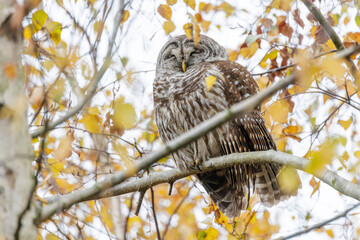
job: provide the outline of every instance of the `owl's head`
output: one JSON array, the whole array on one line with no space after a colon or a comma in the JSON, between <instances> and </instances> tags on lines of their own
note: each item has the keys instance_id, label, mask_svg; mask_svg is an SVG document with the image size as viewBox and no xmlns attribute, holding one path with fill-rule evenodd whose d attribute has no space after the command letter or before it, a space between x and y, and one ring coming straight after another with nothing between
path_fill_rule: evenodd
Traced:
<instances>
[{"instance_id":1,"label":"owl's head","mask_svg":"<svg viewBox=\"0 0 360 240\"><path fill-rule=\"evenodd\" d=\"M191 38L190 40L184 35L180 35L169 40L163 47L160 52L157 61L156 73L164 73L185 72L185 70L203 62L219 61L224 60L228 60L229 58L225 48L223 47L211 38L203 35L200 36L200 41L196 46Z\"/></svg>"}]
</instances>

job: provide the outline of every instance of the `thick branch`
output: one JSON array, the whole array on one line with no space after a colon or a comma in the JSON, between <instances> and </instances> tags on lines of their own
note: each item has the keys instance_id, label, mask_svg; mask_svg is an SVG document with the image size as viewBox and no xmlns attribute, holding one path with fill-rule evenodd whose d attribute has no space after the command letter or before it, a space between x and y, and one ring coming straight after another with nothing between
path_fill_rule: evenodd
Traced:
<instances>
[{"instance_id":1,"label":"thick branch","mask_svg":"<svg viewBox=\"0 0 360 240\"><path fill-rule=\"evenodd\" d=\"M325 31L329 36L338 50L342 50L346 49L343 43L340 38L331 26L329 22L325 18L320 11L311 0L303 0L304 3L308 9L317 20ZM355 83L357 87L357 89L360 89L359 83L357 78L357 68L354 63L351 59L349 55L346 59L347 59L346 63L349 68L352 75L355 81Z\"/></svg>"},{"instance_id":2,"label":"thick branch","mask_svg":"<svg viewBox=\"0 0 360 240\"><path fill-rule=\"evenodd\" d=\"M239 164L251 163L255 164L262 163L276 163L293 167L300 170L305 170L309 161L305 158L299 157L289 154L276 151L271 150L267 151L252 152L240 153L236 153L211 159L203 163L200 169L188 170L185 171L177 169L158 172L154 172L147 176L140 178L134 178L126 182L120 184L98 195L86 199L84 195L83 200L92 200L115 196L151 188L152 187L159 184L172 182L182 178L202 172L202 173L225 168ZM355 199L360 200L360 186L351 182L350 182L327 169L325 169L320 172L313 174L322 181L345 195ZM60 198L53 198L45 199L49 202L55 202L62 198L70 198L73 193L61 196Z\"/></svg>"}]
</instances>

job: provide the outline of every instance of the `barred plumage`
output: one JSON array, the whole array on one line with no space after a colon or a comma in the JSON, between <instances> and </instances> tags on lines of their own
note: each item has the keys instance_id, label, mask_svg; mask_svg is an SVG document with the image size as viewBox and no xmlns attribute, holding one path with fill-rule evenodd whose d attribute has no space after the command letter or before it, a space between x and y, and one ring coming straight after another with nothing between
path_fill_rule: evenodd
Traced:
<instances>
[{"instance_id":1,"label":"barred plumage","mask_svg":"<svg viewBox=\"0 0 360 240\"><path fill-rule=\"evenodd\" d=\"M161 139L166 143L174 138L190 129L219 112L244 99L253 95L258 92L258 86L248 71L238 63L229 61L226 50L211 38L201 35L201 40L196 47L192 40L188 40L185 34L172 39L165 44L158 57L154 90L155 118ZM288 196L281 191L276 177L281 169L278 164L240 164L230 168L196 175L197 177L220 210L229 217L237 216L242 209L246 209L248 204L252 185L265 206L272 206ZM277 149L274 142L266 127L259 108L242 115L214 130L198 140L174 153L173 158L179 168L184 169L194 168L198 162L205 161L210 158L233 153ZM205 78L212 75L217 78L213 86L208 90Z\"/></svg>"}]
</instances>

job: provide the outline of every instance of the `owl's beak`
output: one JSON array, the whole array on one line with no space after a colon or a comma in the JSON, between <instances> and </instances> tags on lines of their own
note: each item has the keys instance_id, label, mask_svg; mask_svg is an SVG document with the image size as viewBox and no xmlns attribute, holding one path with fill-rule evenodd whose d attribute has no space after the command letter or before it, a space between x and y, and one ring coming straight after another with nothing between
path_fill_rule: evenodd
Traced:
<instances>
[{"instance_id":1,"label":"owl's beak","mask_svg":"<svg viewBox=\"0 0 360 240\"><path fill-rule=\"evenodd\" d=\"M184 59L182 62L182 69L184 73L186 70L186 62Z\"/></svg>"}]
</instances>

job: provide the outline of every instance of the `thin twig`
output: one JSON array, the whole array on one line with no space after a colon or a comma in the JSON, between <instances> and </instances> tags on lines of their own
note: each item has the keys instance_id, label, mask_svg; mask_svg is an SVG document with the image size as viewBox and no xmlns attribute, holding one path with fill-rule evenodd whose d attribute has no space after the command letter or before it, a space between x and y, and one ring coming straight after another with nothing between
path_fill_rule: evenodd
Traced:
<instances>
[{"instance_id":1,"label":"thin twig","mask_svg":"<svg viewBox=\"0 0 360 240\"><path fill-rule=\"evenodd\" d=\"M130 216L133 204L133 201L135 194L134 192L131 196L130 201L129 212L126 218L124 226L124 232L123 230L124 236L123 234L123 239L126 240L127 236L128 221L129 221Z\"/></svg>"},{"instance_id":2,"label":"thin twig","mask_svg":"<svg viewBox=\"0 0 360 240\"><path fill-rule=\"evenodd\" d=\"M136 216L138 216L141 208L145 193L146 193L147 189L143 190L141 190L140 193L139 198L137 203L137 207L135 213Z\"/></svg>"},{"instance_id":3,"label":"thin twig","mask_svg":"<svg viewBox=\"0 0 360 240\"><path fill-rule=\"evenodd\" d=\"M158 224L157 217L155 209L154 191L152 187L150 188L151 192L151 195L152 209L155 225L157 233L158 240L161 240L160 232Z\"/></svg>"},{"instance_id":4,"label":"thin twig","mask_svg":"<svg viewBox=\"0 0 360 240\"><path fill-rule=\"evenodd\" d=\"M287 240L301 235L324 226L340 218L345 217L346 217L349 212L356 208L360 206L360 203L358 203L345 211L327 220L316 224L310 227L295 233L285 237L281 237L276 239L277 240Z\"/></svg>"}]
</instances>

